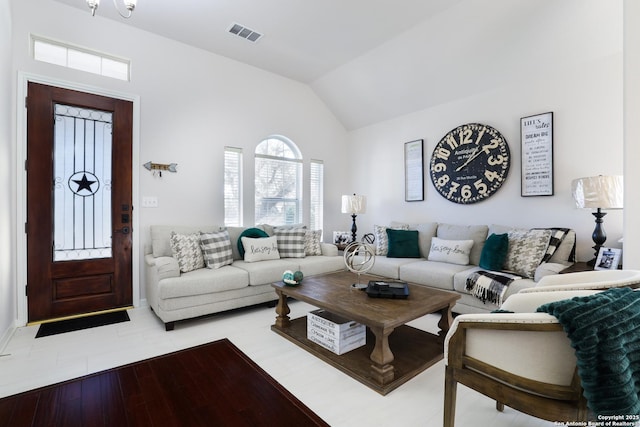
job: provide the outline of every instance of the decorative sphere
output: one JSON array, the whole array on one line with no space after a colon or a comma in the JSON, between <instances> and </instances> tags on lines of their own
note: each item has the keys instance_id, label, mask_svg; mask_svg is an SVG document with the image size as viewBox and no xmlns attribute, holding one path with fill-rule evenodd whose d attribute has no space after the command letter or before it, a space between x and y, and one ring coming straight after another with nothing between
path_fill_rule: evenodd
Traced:
<instances>
[{"instance_id":1,"label":"decorative sphere","mask_svg":"<svg viewBox=\"0 0 640 427\"><path fill-rule=\"evenodd\" d=\"M358 274L365 273L371 269L375 262L375 252L371 246L360 242L353 242L344 249L344 260L345 264L350 271Z\"/></svg>"},{"instance_id":2,"label":"decorative sphere","mask_svg":"<svg viewBox=\"0 0 640 427\"><path fill-rule=\"evenodd\" d=\"M293 280L298 283L300 283L303 279L303 273L300 271L296 271L293 275Z\"/></svg>"},{"instance_id":3,"label":"decorative sphere","mask_svg":"<svg viewBox=\"0 0 640 427\"><path fill-rule=\"evenodd\" d=\"M283 274L283 281L285 285L294 286L299 284L300 282L295 279L295 274L300 273L298 272L294 273L294 272L290 270L286 270Z\"/></svg>"},{"instance_id":4,"label":"decorative sphere","mask_svg":"<svg viewBox=\"0 0 640 427\"><path fill-rule=\"evenodd\" d=\"M288 281L293 281L294 279L294 275L293 271L289 270L286 270L283 274L283 281L287 282Z\"/></svg>"}]
</instances>

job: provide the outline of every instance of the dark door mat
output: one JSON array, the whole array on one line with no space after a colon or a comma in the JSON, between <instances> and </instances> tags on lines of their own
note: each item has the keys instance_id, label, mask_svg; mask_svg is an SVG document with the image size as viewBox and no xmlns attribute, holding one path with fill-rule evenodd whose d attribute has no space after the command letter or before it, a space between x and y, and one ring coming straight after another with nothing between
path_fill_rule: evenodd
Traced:
<instances>
[{"instance_id":1,"label":"dark door mat","mask_svg":"<svg viewBox=\"0 0 640 427\"><path fill-rule=\"evenodd\" d=\"M127 311L123 310L84 317L71 319L48 323L41 324L37 333L36 338L53 335L90 328L118 323L128 321L130 320Z\"/></svg>"}]
</instances>

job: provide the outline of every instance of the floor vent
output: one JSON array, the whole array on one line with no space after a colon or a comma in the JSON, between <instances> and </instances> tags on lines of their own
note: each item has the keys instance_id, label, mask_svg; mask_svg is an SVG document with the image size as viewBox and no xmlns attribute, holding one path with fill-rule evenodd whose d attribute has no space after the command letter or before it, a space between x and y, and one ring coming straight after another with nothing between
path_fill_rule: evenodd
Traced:
<instances>
[{"instance_id":1,"label":"floor vent","mask_svg":"<svg viewBox=\"0 0 640 427\"><path fill-rule=\"evenodd\" d=\"M252 42L257 42L263 35L255 31L236 23L235 23L229 28L228 32L233 34Z\"/></svg>"}]
</instances>

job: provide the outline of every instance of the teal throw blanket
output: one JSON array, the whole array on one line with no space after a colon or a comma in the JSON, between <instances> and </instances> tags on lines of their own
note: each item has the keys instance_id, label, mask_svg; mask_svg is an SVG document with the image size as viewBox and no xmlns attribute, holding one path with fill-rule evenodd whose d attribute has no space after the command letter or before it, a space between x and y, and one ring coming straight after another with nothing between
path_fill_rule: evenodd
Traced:
<instances>
[{"instance_id":1,"label":"teal throw blanket","mask_svg":"<svg viewBox=\"0 0 640 427\"><path fill-rule=\"evenodd\" d=\"M597 415L625 415L640 414L640 291L635 292L628 288L613 288L597 294L549 303L539 307L536 311L549 313L557 318L570 339L576 355L578 371L589 408Z\"/></svg>"}]
</instances>

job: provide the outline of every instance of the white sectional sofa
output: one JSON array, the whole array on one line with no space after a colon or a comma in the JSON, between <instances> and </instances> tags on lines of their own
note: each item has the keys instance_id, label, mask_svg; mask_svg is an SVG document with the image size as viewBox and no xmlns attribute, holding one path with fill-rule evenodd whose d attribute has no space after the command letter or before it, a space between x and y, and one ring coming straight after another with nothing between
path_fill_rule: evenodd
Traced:
<instances>
[{"instance_id":1,"label":"white sectional sofa","mask_svg":"<svg viewBox=\"0 0 640 427\"><path fill-rule=\"evenodd\" d=\"M495 272L479 266L487 238L493 234L499 235L508 234L511 248L507 257L524 256L520 253L511 253L511 249L518 250L519 241L514 239L526 239L528 235L541 236L540 229L527 230L517 229L513 227L497 225L458 225L432 222L417 224L394 222L385 227L374 226L375 243L377 254L374 265L368 273L394 279L440 289L457 292L461 295L453 311L460 314L489 312L498 308L498 305L480 299L466 289L468 277L480 270ZM538 281L545 276L558 273L575 262L575 230L550 228L552 236L558 230L563 230L561 243L549 246L545 250L556 249L548 256L546 251L537 261L530 261L536 268L531 270L529 276L513 280L506 289L503 300L523 289L535 287ZM418 257L390 257L385 255L384 247L390 248L390 243L386 240L385 231L388 229L417 230L419 251ZM473 241L466 263L453 258L457 263L443 261L431 260L444 258L432 252L434 238L438 238L437 244L469 241ZM540 261L544 258L548 258L545 263Z\"/></svg>"},{"instance_id":2,"label":"white sectional sofa","mask_svg":"<svg viewBox=\"0 0 640 427\"><path fill-rule=\"evenodd\" d=\"M238 238L249 227L191 226L154 225L150 227L151 243L145 248L146 288L147 302L156 315L164 322L166 330L173 330L176 321L188 319L233 309L277 300L277 296L270 284L282 280L283 272L287 270L302 271L305 277L320 274L343 270L345 267L343 259L335 245L319 242L321 254L293 258L291 257L250 262L245 261L241 255L237 245ZM184 236L198 234L202 232L216 232L224 229L228 232L231 245L233 260L231 264L215 268L200 267L186 272L182 272L178 260L173 255L171 244L171 232ZM274 228L269 226L256 226L270 235L274 235Z\"/></svg>"}]
</instances>

